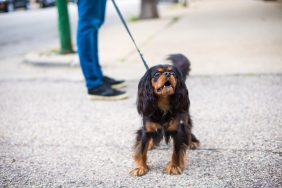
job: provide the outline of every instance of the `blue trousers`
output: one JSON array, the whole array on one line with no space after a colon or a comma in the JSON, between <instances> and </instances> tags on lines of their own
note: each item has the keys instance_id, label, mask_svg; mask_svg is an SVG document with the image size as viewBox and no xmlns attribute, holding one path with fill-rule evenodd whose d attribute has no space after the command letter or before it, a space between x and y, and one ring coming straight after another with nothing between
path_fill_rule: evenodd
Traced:
<instances>
[{"instance_id":1,"label":"blue trousers","mask_svg":"<svg viewBox=\"0 0 282 188\"><path fill-rule=\"evenodd\" d=\"M78 6L78 20L77 41L78 53L80 61L80 65L86 82L87 89L95 88L103 84L103 74L99 63L98 48L98 33L99 29L104 22L106 5L106 0L78 0L77 4Z\"/></svg>"}]
</instances>

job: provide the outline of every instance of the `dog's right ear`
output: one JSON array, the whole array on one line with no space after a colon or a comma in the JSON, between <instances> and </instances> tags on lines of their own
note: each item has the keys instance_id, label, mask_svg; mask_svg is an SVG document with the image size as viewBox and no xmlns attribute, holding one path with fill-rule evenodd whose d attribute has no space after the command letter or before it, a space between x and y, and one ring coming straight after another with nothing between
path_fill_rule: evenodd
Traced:
<instances>
[{"instance_id":1,"label":"dog's right ear","mask_svg":"<svg viewBox=\"0 0 282 188\"><path fill-rule=\"evenodd\" d=\"M153 90L151 83L151 72L149 69L141 79L138 85L137 107L138 113L142 116L147 116L151 114L154 110L155 109L156 97Z\"/></svg>"}]
</instances>

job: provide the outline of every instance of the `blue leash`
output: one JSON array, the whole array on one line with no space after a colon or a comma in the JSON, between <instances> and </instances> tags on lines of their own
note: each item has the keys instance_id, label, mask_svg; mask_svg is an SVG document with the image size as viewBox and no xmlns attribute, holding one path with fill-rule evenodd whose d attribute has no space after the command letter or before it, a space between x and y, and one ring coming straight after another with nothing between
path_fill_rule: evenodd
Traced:
<instances>
[{"instance_id":1,"label":"blue leash","mask_svg":"<svg viewBox=\"0 0 282 188\"><path fill-rule=\"evenodd\" d=\"M112 0L112 2L122 22L126 30L135 46L135 47L139 54L144 65L147 70L149 69L149 68L143 56L143 55L139 49L129 29L123 16L115 1L116 0Z\"/></svg>"}]
</instances>

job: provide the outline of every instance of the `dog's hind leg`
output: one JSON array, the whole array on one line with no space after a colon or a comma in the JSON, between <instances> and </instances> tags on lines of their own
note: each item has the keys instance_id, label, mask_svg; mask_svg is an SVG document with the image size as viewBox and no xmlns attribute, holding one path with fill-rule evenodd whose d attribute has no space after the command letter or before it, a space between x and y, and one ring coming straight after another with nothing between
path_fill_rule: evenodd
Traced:
<instances>
[{"instance_id":1,"label":"dog's hind leg","mask_svg":"<svg viewBox=\"0 0 282 188\"><path fill-rule=\"evenodd\" d=\"M163 129L157 129L155 133L154 131L153 137L149 140L149 147L148 149L150 150L155 149L156 146L159 146L160 143L163 138Z\"/></svg>"},{"instance_id":2,"label":"dog's hind leg","mask_svg":"<svg viewBox=\"0 0 282 188\"><path fill-rule=\"evenodd\" d=\"M200 145L200 142L192 132L191 137L191 142L189 146L189 148L195 150L193 149L197 149Z\"/></svg>"},{"instance_id":3,"label":"dog's hind leg","mask_svg":"<svg viewBox=\"0 0 282 188\"><path fill-rule=\"evenodd\" d=\"M148 150L153 150L155 147L154 141L152 137L149 141L148 148Z\"/></svg>"}]
</instances>

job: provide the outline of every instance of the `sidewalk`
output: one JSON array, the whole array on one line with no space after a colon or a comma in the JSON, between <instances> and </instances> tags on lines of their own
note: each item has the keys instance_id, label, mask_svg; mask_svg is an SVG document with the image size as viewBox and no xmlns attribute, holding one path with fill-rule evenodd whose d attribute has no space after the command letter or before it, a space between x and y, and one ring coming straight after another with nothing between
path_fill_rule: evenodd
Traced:
<instances>
[{"instance_id":1,"label":"sidewalk","mask_svg":"<svg viewBox=\"0 0 282 188\"><path fill-rule=\"evenodd\" d=\"M146 59L151 66L165 62L164 60L167 55L173 53L182 53L187 55L192 62L192 75L215 75L250 74L263 73L261 74L282 73L282 42L281 38L282 28L281 22L282 16L281 10L282 2L246 1L242 0L234 1L230 0L226 1L216 0L218 1L193 1L187 9L179 7L167 6L162 7L161 12L161 19L148 21L140 21L128 24L131 30ZM100 48L100 58L106 72L115 75L129 68L136 71L127 78L133 78L138 79L143 73L143 66L139 57L122 24L101 31ZM68 55L64 57L48 55L43 58L40 53L31 53L26 57L26 61L37 64L48 64L77 66L79 63L76 55Z\"/></svg>"},{"instance_id":2,"label":"sidewalk","mask_svg":"<svg viewBox=\"0 0 282 188\"><path fill-rule=\"evenodd\" d=\"M282 188L282 139L281 135L282 129L282 73L282 34L282 2L267 2L248 0L200 0L192 2L188 9L172 8L162 9L162 18L158 20L130 23L130 27L150 66L159 63L170 53L180 52L188 55L192 63L192 74L187 81L191 106L191 113L194 125L194 132L201 141L201 148L188 152L188 168L179 176L164 175L162 171L171 156L171 144L167 147L163 142L159 148L149 152L148 157L149 173L142 177L131 177L128 172L133 169L132 150L136 131L141 125L141 119L136 112L136 98L138 81L145 71L122 25L110 28L101 32L101 56L104 73L119 78L124 77L128 84L126 89L130 99L115 102L101 101L91 101L87 99L81 72L78 66L60 65L46 67L20 64L17 70L11 65L6 65L6 70L0 70L0 187L146 187L220 188L225 187L248 188L257 187Z\"/></svg>"}]
</instances>

